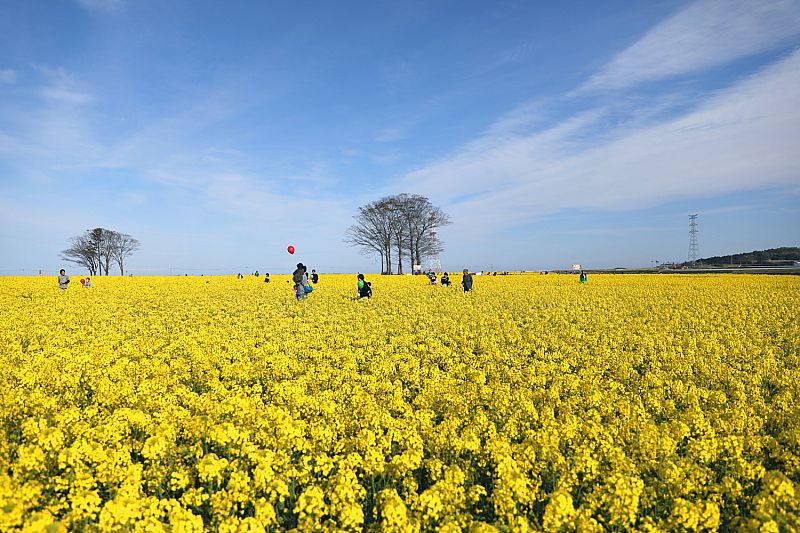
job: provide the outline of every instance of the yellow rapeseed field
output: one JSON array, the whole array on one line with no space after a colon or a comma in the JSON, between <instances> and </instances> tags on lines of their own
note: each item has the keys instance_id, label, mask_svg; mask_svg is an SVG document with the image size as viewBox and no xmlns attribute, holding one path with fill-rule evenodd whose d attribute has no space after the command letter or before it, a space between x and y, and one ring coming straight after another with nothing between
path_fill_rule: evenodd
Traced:
<instances>
[{"instance_id":1,"label":"yellow rapeseed field","mask_svg":"<svg viewBox=\"0 0 800 533\"><path fill-rule=\"evenodd\" d=\"M800 277L729 275L591 275L583 286L571 275L476 276L474 292L464 295L455 276L453 288L427 286L427 278L366 276L374 285L373 300L355 301L355 276L324 275L307 301L293 301L286 275L266 284L254 277L93 278L94 287L58 289L55 278L0 278L0 529L65 530L229 531L298 530L474 531L729 530L793 531L800 525Z\"/></svg>"}]
</instances>

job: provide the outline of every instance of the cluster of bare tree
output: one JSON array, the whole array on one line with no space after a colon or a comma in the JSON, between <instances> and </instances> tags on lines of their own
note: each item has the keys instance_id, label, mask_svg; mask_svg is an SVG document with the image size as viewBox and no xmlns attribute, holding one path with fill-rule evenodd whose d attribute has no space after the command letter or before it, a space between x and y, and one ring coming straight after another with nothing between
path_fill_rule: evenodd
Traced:
<instances>
[{"instance_id":1,"label":"cluster of bare tree","mask_svg":"<svg viewBox=\"0 0 800 533\"><path fill-rule=\"evenodd\" d=\"M61 252L62 259L87 268L91 275L108 275L112 261L116 263L120 271L120 275L124 275L124 264L127 257L140 248L140 242L130 235L103 228L97 228L87 231L82 235L71 238L69 247Z\"/></svg>"},{"instance_id":2,"label":"cluster of bare tree","mask_svg":"<svg viewBox=\"0 0 800 533\"><path fill-rule=\"evenodd\" d=\"M436 236L436 228L450 224L450 218L442 209L431 204L428 198L418 195L402 194L383 198L360 207L355 217L356 223L348 228L345 241L361 249L364 254L380 254L383 274L393 274L393 263L396 259L396 274L403 274L403 260L408 257L411 265L422 265L424 259L435 253L442 252L442 243Z\"/></svg>"}]
</instances>

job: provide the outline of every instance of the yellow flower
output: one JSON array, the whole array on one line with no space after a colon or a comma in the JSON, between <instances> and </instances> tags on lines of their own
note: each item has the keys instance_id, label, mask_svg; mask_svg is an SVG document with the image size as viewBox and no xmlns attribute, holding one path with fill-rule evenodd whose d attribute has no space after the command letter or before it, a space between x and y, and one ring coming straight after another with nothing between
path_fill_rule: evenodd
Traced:
<instances>
[{"instance_id":1,"label":"yellow flower","mask_svg":"<svg viewBox=\"0 0 800 533\"><path fill-rule=\"evenodd\" d=\"M589 287L568 276L517 274L477 278L474 294L430 286L418 277L374 276L375 297L365 306L353 301L353 276L326 275L306 302L294 301L281 275L269 283L230 277L98 278L94 291L58 290L49 279L0 276L0 530L131 530L150 531L255 530L517 531L536 530L708 530L793 531L800 522L800 417L795 406L800 405L800 277L728 275L596 275Z\"/></svg>"}]
</instances>

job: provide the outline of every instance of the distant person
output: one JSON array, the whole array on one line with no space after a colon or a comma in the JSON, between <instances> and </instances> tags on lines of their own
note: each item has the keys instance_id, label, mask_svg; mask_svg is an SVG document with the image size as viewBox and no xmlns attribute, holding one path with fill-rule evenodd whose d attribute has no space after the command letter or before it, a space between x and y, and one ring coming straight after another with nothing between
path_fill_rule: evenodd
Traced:
<instances>
[{"instance_id":1,"label":"distant person","mask_svg":"<svg viewBox=\"0 0 800 533\"><path fill-rule=\"evenodd\" d=\"M317 284L319 279L319 277L315 269L312 269L311 280L313 284Z\"/></svg>"},{"instance_id":2,"label":"distant person","mask_svg":"<svg viewBox=\"0 0 800 533\"><path fill-rule=\"evenodd\" d=\"M292 279L294 283L295 295L297 300L305 299L306 295L304 280L305 282L305 268L302 263L298 263L296 269L292 275Z\"/></svg>"},{"instance_id":3,"label":"distant person","mask_svg":"<svg viewBox=\"0 0 800 533\"><path fill-rule=\"evenodd\" d=\"M258 270L256 270L254 274L255 277L259 277L259 275L260 275Z\"/></svg>"},{"instance_id":4,"label":"distant person","mask_svg":"<svg viewBox=\"0 0 800 533\"><path fill-rule=\"evenodd\" d=\"M437 281L438 282L436 274L433 272L432 271L429 278L431 286L432 285L437 285Z\"/></svg>"},{"instance_id":5,"label":"distant person","mask_svg":"<svg viewBox=\"0 0 800 533\"><path fill-rule=\"evenodd\" d=\"M58 284L60 289L67 289L69 285L70 281L70 277L66 275L65 269L61 269L59 272L58 280Z\"/></svg>"},{"instance_id":6,"label":"distant person","mask_svg":"<svg viewBox=\"0 0 800 533\"><path fill-rule=\"evenodd\" d=\"M579 279L579 283L586 283L587 281L587 274L585 271L581 270Z\"/></svg>"},{"instance_id":7,"label":"distant person","mask_svg":"<svg viewBox=\"0 0 800 533\"><path fill-rule=\"evenodd\" d=\"M441 282L441 286L445 287L449 287L451 284L448 273L446 272L442 275Z\"/></svg>"},{"instance_id":8,"label":"distant person","mask_svg":"<svg viewBox=\"0 0 800 533\"><path fill-rule=\"evenodd\" d=\"M357 278L358 298L371 298L372 294L372 288L371 283L366 281L363 274L358 274Z\"/></svg>"},{"instance_id":9,"label":"distant person","mask_svg":"<svg viewBox=\"0 0 800 533\"><path fill-rule=\"evenodd\" d=\"M243 279L244 276L240 273L237 275L237 279Z\"/></svg>"},{"instance_id":10,"label":"distant person","mask_svg":"<svg viewBox=\"0 0 800 533\"><path fill-rule=\"evenodd\" d=\"M91 280L88 276L85 280L85 282L83 285L84 288L91 288L92 286Z\"/></svg>"},{"instance_id":11,"label":"distant person","mask_svg":"<svg viewBox=\"0 0 800 533\"><path fill-rule=\"evenodd\" d=\"M473 284L473 275L469 273L468 269L464 269L463 272L462 284L464 292L468 292L472 290Z\"/></svg>"},{"instance_id":12,"label":"distant person","mask_svg":"<svg viewBox=\"0 0 800 533\"><path fill-rule=\"evenodd\" d=\"M313 288L310 284L310 277L307 271L307 267L303 264L303 287L306 293L307 294L311 294L309 293L313 292Z\"/></svg>"},{"instance_id":13,"label":"distant person","mask_svg":"<svg viewBox=\"0 0 800 533\"><path fill-rule=\"evenodd\" d=\"M267 283L271 282L270 281L270 274L266 272L264 282Z\"/></svg>"}]
</instances>

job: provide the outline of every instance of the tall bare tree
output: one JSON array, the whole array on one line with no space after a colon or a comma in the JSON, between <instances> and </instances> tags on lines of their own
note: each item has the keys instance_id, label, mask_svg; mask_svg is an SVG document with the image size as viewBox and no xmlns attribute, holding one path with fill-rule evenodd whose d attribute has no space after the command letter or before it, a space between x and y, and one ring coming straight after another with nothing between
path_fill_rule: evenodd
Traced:
<instances>
[{"instance_id":1,"label":"tall bare tree","mask_svg":"<svg viewBox=\"0 0 800 533\"><path fill-rule=\"evenodd\" d=\"M115 237L118 232L99 227L93 229L88 232L88 236L95 250L97 260L99 267L97 272L101 275L109 275L109 271L112 258L112 254Z\"/></svg>"},{"instance_id":2,"label":"tall bare tree","mask_svg":"<svg viewBox=\"0 0 800 533\"><path fill-rule=\"evenodd\" d=\"M100 267L99 258L96 252L96 247L87 234L70 238L70 246L61 252L61 258L67 261L86 268L92 276L96 275Z\"/></svg>"},{"instance_id":3,"label":"tall bare tree","mask_svg":"<svg viewBox=\"0 0 800 533\"><path fill-rule=\"evenodd\" d=\"M392 274L391 257L392 234L386 207L379 200L360 207L358 214L354 216L355 223L348 228L345 241L360 248L363 254L379 253L381 259L381 273Z\"/></svg>"},{"instance_id":4,"label":"tall bare tree","mask_svg":"<svg viewBox=\"0 0 800 533\"><path fill-rule=\"evenodd\" d=\"M364 254L378 253L381 258L381 269L383 273L391 274L393 270L392 259L396 257L396 273L403 274L403 261L407 257L412 264L422 264L423 259L433 253L442 251L442 243L435 236L435 229L450 223L449 216L423 196L418 195L400 194L383 198L361 207L355 217L356 223L347 229L346 242L359 247Z\"/></svg>"},{"instance_id":5,"label":"tall bare tree","mask_svg":"<svg viewBox=\"0 0 800 533\"><path fill-rule=\"evenodd\" d=\"M119 267L121 277L124 275L124 264L126 259L135 251L140 250L140 241L127 234L115 232L112 238L111 255L112 257Z\"/></svg>"},{"instance_id":6,"label":"tall bare tree","mask_svg":"<svg viewBox=\"0 0 800 533\"><path fill-rule=\"evenodd\" d=\"M381 200L381 204L386 213L386 215L397 257L397 274L403 274L403 262L404 252L407 247L408 234L406 230L406 195L398 195L385 198Z\"/></svg>"},{"instance_id":7,"label":"tall bare tree","mask_svg":"<svg viewBox=\"0 0 800 533\"><path fill-rule=\"evenodd\" d=\"M139 241L129 235L99 227L87 231L82 235L71 238L69 247L61 252L61 257L65 260L84 267L88 269L91 275L109 275L110 268L112 260L116 262L120 268L120 274L124 274L124 260L140 247Z\"/></svg>"},{"instance_id":8,"label":"tall bare tree","mask_svg":"<svg viewBox=\"0 0 800 533\"><path fill-rule=\"evenodd\" d=\"M442 251L442 243L436 238L435 230L451 223L449 216L440 208L433 205L425 196L404 194L398 196L400 208L406 228L408 252L413 264L422 264L424 259L431 255Z\"/></svg>"}]
</instances>

